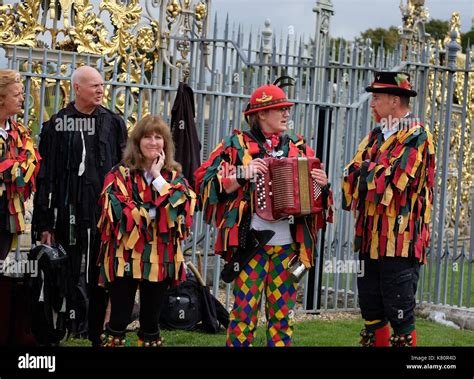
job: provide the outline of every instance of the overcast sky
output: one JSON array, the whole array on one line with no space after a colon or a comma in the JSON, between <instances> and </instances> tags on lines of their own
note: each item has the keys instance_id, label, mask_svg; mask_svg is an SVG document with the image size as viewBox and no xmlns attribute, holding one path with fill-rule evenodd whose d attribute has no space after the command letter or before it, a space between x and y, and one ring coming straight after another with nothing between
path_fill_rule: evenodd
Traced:
<instances>
[{"instance_id":1,"label":"overcast sky","mask_svg":"<svg viewBox=\"0 0 474 379\"><path fill-rule=\"evenodd\" d=\"M306 36L314 34L315 22L315 14L312 10L317 1L313 0L212 0L212 14L217 13L219 19L223 20L228 12L230 20L237 24L241 23L247 31L251 26L253 30L262 29L266 18L269 18L275 31L278 35L292 27L298 35L305 33ZM400 0L332 0L335 13L331 21L330 32L333 37L342 37L349 40L353 39L363 31L370 28L397 26L401 26ZM431 18L446 20L450 20L452 12L457 11L461 13L461 31L465 32L471 30L471 20L474 15L474 0L426 0L425 5L428 9ZM402 0L405 5L408 0Z\"/></svg>"},{"instance_id":2,"label":"overcast sky","mask_svg":"<svg viewBox=\"0 0 474 379\"><path fill-rule=\"evenodd\" d=\"M315 14L312 10L318 0L212 0L211 7L212 19L217 12L219 23L219 37L221 37L226 16L228 13L230 22L244 27L246 38L251 27L254 33L264 28L265 19L269 18L277 39L282 33L285 37L291 29L298 37L304 34L306 40L315 33ZM371 28L397 26L401 26L400 0L332 0L335 14L331 19L330 32L332 37L342 37L350 41L359 36L361 32ZM431 18L449 20L453 11L460 11L462 32L470 31L474 14L474 0L426 0L425 5L428 9ZM5 65L3 50L0 48L0 67ZM3 3L17 2L19 0L7 0ZM110 25L109 20L105 19L105 24ZM100 0L92 0L94 4ZM405 6L407 0L402 0Z\"/></svg>"}]
</instances>

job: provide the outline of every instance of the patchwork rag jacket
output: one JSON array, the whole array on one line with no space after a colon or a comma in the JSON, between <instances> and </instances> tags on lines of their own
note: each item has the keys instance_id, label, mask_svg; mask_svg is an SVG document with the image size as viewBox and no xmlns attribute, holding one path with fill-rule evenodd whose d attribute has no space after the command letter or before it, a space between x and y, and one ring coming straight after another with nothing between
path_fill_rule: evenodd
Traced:
<instances>
[{"instance_id":1,"label":"patchwork rag jacket","mask_svg":"<svg viewBox=\"0 0 474 379\"><path fill-rule=\"evenodd\" d=\"M232 172L237 167L247 167L252 159L261 156L261 150L258 143L246 133L234 130L232 135L228 136L220 143L196 172L196 190L200 195L200 206L206 222L216 227L215 252L228 261L237 250L239 243L239 228L245 221L248 215L254 214L254 197L255 183L249 181L232 193L227 194L222 186L225 173ZM293 239L296 243L300 259L308 268L314 265L314 252L316 248L317 232L325 226L326 222L332 222L332 192L328 189L324 194L323 200L325 208L323 213L295 218L295 222L289 226ZM279 149L283 151L282 157L314 157L314 151L306 145L302 137L297 135L280 137Z\"/></svg>"},{"instance_id":2,"label":"patchwork rag jacket","mask_svg":"<svg viewBox=\"0 0 474 379\"><path fill-rule=\"evenodd\" d=\"M342 207L347 210L353 210L356 218L355 231L354 250L373 259L383 256L415 257L424 264L430 239L430 221L434 182L435 154L432 134L410 114L403 122L405 126L385 140L380 127L376 127L360 144L354 159L347 166L344 173Z\"/></svg>"},{"instance_id":3,"label":"patchwork rag jacket","mask_svg":"<svg viewBox=\"0 0 474 379\"><path fill-rule=\"evenodd\" d=\"M114 280L115 277L123 277L129 275L136 279L142 279L156 282L170 278L175 285L186 278L183 267L184 259L180 242L189 235L196 201L196 196L183 176L175 172L161 172L166 182L158 192L152 184L148 185L141 171L131 172L123 164L114 167L105 179L104 186L100 199L101 213L98 226L101 231L100 263L100 273L99 284L104 285ZM153 207L156 214L153 220L149 213Z\"/></svg>"},{"instance_id":4,"label":"patchwork rag jacket","mask_svg":"<svg viewBox=\"0 0 474 379\"><path fill-rule=\"evenodd\" d=\"M16 248L17 234L25 232L25 203L36 189L36 176L40 168L40 156L37 150L27 128L21 124L10 119L8 121L10 129L7 133L6 139L0 137L0 229L14 234L11 249Z\"/></svg>"}]
</instances>

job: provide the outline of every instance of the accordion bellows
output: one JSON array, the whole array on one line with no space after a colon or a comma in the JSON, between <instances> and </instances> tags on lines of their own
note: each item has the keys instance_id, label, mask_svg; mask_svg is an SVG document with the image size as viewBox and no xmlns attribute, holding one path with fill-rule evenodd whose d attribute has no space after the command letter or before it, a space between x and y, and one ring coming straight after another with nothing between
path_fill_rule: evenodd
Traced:
<instances>
[{"instance_id":1,"label":"accordion bellows","mask_svg":"<svg viewBox=\"0 0 474 379\"><path fill-rule=\"evenodd\" d=\"M263 219L268 221L272 221L291 216L297 217L322 212L323 210L321 192L321 188L311 176L311 170L320 168L320 162L318 158L295 157L279 159L273 158L264 158L267 164L268 170L265 175L258 175L256 179L255 200L255 207L257 215Z\"/></svg>"}]
</instances>

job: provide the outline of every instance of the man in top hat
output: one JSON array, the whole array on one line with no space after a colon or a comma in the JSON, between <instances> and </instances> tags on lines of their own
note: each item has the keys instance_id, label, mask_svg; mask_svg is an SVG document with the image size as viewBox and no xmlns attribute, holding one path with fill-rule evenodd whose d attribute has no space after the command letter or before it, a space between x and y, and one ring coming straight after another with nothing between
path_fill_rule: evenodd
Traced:
<instances>
[{"instance_id":1,"label":"man in top hat","mask_svg":"<svg viewBox=\"0 0 474 379\"><path fill-rule=\"evenodd\" d=\"M288 264L297 254L306 267L312 267L317 233L331 217L331 200L327 177L323 169L312 169L311 175L323 189L326 210L321 214L298 217L292 222L287 218L272 222L264 220L256 214L252 198L255 185L253 179L255 175L265 173L268 169L263 157L312 157L315 153L305 142L301 136L285 134L293 103L289 101L281 88L273 84L257 88L253 93L245 114L248 118L250 130L243 132L236 130L221 142L196 172L196 191L201 194L201 206L206 222L217 225L215 251L228 262L222 273L222 278L228 282L234 280L235 303L231 312L226 341L227 346L245 347L251 345L255 335L262 294L266 296L267 346L291 346L293 328L292 309L296 301L297 284L289 277ZM247 243L249 234L257 235L257 248L249 252Z\"/></svg>"},{"instance_id":2,"label":"man in top hat","mask_svg":"<svg viewBox=\"0 0 474 379\"><path fill-rule=\"evenodd\" d=\"M376 72L374 82L365 90L373 93L371 104L375 120L379 123L360 144L357 153L344 171L342 207L347 210L353 210L356 218L354 247L364 268L364 275L358 278L359 301L362 315L365 321L365 327L361 332L361 346L416 346L416 336L414 310L416 303L415 297L420 267L426 260L426 252L430 239L429 227L435 164L434 147L431 133L410 111L410 98L418 95L411 87L409 75L399 72ZM388 322L394 330L391 337Z\"/></svg>"}]
</instances>

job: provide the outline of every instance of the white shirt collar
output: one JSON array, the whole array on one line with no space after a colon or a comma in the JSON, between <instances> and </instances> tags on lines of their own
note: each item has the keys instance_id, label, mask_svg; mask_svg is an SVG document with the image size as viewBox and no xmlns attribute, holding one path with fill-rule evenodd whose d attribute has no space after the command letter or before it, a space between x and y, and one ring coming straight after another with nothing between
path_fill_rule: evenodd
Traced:
<instances>
[{"instance_id":1,"label":"white shirt collar","mask_svg":"<svg viewBox=\"0 0 474 379\"><path fill-rule=\"evenodd\" d=\"M144 177L148 184L149 185L150 185L154 178L152 174L148 171L144 171Z\"/></svg>"},{"instance_id":2,"label":"white shirt collar","mask_svg":"<svg viewBox=\"0 0 474 379\"><path fill-rule=\"evenodd\" d=\"M0 137L2 137L5 141L8 137L8 133L7 132L11 129L10 125L10 121L8 119L5 124L5 128L0 128Z\"/></svg>"},{"instance_id":3,"label":"white shirt collar","mask_svg":"<svg viewBox=\"0 0 474 379\"><path fill-rule=\"evenodd\" d=\"M381 130L384 136L384 140L386 140L392 135L398 132L399 130L398 125L401 123L399 122L396 123L390 126L386 124L382 127L382 130ZM410 112L409 112L402 118L405 118L410 115Z\"/></svg>"},{"instance_id":4,"label":"white shirt collar","mask_svg":"<svg viewBox=\"0 0 474 379\"><path fill-rule=\"evenodd\" d=\"M382 128L382 132L384 136L384 140L387 140L389 137L398 132L398 128L395 126L389 129L387 126L385 126Z\"/></svg>"}]
</instances>

